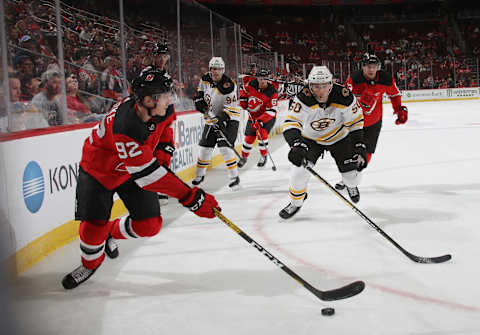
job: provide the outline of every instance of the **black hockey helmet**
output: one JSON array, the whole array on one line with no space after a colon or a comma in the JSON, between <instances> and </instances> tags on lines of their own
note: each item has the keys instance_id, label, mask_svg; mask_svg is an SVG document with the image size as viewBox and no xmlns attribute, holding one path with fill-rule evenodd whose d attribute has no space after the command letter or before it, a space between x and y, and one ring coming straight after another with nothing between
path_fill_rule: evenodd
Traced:
<instances>
[{"instance_id":1,"label":"black hockey helmet","mask_svg":"<svg viewBox=\"0 0 480 335\"><path fill-rule=\"evenodd\" d=\"M147 66L132 82L132 89L135 100L141 103L145 96L152 96L164 93L173 91L173 81L166 71L160 71L155 68L151 66Z\"/></svg>"},{"instance_id":2,"label":"black hockey helmet","mask_svg":"<svg viewBox=\"0 0 480 335\"><path fill-rule=\"evenodd\" d=\"M265 78L270 77L271 73L271 71L265 68L261 68L257 73L256 76L261 78Z\"/></svg>"},{"instance_id":3,"label":"black hockey helmet","mask_svg":"<svg viewBox=\"0 0 480 335\"><path fill-rule=\"evenodd\" d=\"M154 55L167 54L169 53L168 45L165 43L155 42L152 49L152 52Z\"/></svg>"},{"instance_id":4,"label":"black hockey helmet","mask_svg":"<svg viewBox=\"0 0 480 335\"><path fill-rule=\"evenodd\" d=\"M364 54L361 60L361 65L364 66L370 64L378 64L380 67L381 63L381 62L379 58L375 54L369 53L368 52Z\"/></svg>"},{"instance_id":5,"label":"black hockey helmet","mask_svg":"<svg viewBox=\"0 0 480 335\"><path fill-rule=\"evenodd\" d=\"M257 68L257 64L255 63L251 63L250 65L250 69Z\"/></svg>"}]
</instances>

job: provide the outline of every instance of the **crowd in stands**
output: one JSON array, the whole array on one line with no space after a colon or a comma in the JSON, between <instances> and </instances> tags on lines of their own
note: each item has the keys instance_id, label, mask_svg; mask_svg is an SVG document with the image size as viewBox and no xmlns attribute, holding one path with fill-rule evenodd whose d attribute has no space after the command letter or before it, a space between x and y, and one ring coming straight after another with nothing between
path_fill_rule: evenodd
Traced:
<instances>
[{"instance_id":1,"label":"crowd in stands","mask_svg":"<svg viewBox=\"0 0 480 335\"><path fill-rule=\"evenodd\" d=\"M5 5L5 23L7 30L8 56L11 107L13 112L8 121L5 117L6 111L2 111L0 130L14 131L58 125L95 121L108 111L113 104L128 94L128 81L143 68L144 57L150 54L155 39L164 38L157 28L142 27L142 31L126 25L126 38L128 46L127 81L122 78L119 41L119 23L105 16L99 16L62 4L63 52L65 64L66 103L62 103L61 94L61 72L58 59L56 15L53 3L46 1L20 1L6 0ZM18 86L19 94L15 94Z\"/></svg>"},{"instance_id":2,"label":"crowd in stands","mask_svg":"<svg viewBox=\"0 0 480 335\"><path fill-rule=\"evenodd\" d=\"M463 23L457 19L466 46L462 48L452 21L456 19L434 2L423 5L403 5L395 9L390 6L348 6L343 10L335 11L330 8L321 8L322 15L304 15L293 10L274 9L265 13L256 15L252 11L236 14L239 21L246 21L246 26L256 33L256 37L295 62L316 64L335 61L337 65L336 75L344 80L348 77L349 72L356 68L361 57L367 49L376 53L384 62L383 66L394 74L401 89L418 89L452 87L479 86L479 81L477 60L480 48L480 15L472 18L472 10L467 22ZM267 20L274 16L276 20Z\"/></svg>"},{"instance_id":3,"label":"crowd in stands","mask_svg":"<svg viewBox=\"0 0 480 335\"><path fill-rule=\"evenodd\" d=\"M5 0L5 20L8 49L8 62L10 101L10 110L0 108L0 132L21 130L68 124L96 121L117 101L129 94L129 83L145 66L162 63L151 53L156 42L168 42L170 57L167 70L175 79L179 78L176 11L176 1L165 7L165 12L172 14L160 22L153 10L140 14L141 8L131 8L125 15L126 79L122 74L119 21L117 10L93 0L71 6L62 3L62 24L64 67L64 79L58 62L56 17L53 2L49 0ZM252 38L242 40L241 49L243 55L256 54L270 49L284 55L286 61L292 65L290 73L283 69L277 69L275 79L292 80L303 71L301 64L319 64L328 62L338 82L345 81L349 74L358 67L361 56L369 48L383 60L383 67L394 74L400 89L470 87L479 85L478 60L480 53L480 14L475 17L475 11L457 11L456 15L448 15L440 9L430 10L426 7L417 7L406 5L400 10L366 10L370 6L351 7L339 10L332 7L322 9L323 14L301 15L294 11L274 12L258 12L235 10L239 16L235 19L253 33ZM236 53L234 30L218 20L218 26L211 32L208 11L188 2L182 3L181 46L181 58L182 82L175 81L184 109L193 108L192 100L201 75L207 71L207 65L213 51L223 55L227 63L226 74L234 78L248 70L244 55L243 69L235 69ZM62 81L65 81L66 99L61 98ZM97 8L97 14L89 12L89 8ZM211 35L215 41L212 47Z\"/></svg>"}]
</instances>

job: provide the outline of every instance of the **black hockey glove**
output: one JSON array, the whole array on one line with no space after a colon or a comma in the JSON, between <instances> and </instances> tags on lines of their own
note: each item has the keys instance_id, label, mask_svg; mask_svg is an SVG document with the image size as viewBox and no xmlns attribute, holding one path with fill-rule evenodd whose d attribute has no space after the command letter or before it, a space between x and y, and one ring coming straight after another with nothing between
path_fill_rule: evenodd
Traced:
<instances>
[{"instance_id":1,"label":"black hockey glove","mask_svg":"<svg viewBox=\"0 0 480 335\"><path fill-rule=\"evenodd\" d=\"M361 142L357 142L354 147L354 155L353 157L357 164L357 171L361 171L365 168L366 168L368 163L367 160L366 148L365 144Z\"/></svg>"},{"instance_id":2,"label":"black hockey glove","mask_svg":"<svg viewBox=\"0 0 480 335\"><path fill-rule=\"evenodd\" d=\"M301 139L297 139L292 145L292 146L288 154L288 158L290 162L296 166L300 167L303 163L306 158L308 150L309 149L307 144L302 141Z\"/></svg>"},{"instance_id":3,"label":"black hockey glove","mask_svg":"<svg viewBox=\"0 0 480 335\"><path fill-rule=\"evenodd\" d=\"M228 120L227 115L224 113L210 119L210 122L211 120L213 126L218 129L224 130L227 124L226 124Z\"/></svg>"},{"instance_id":4,"label":"black hockey glove","mask_svg":"<svg viewBox=\"0 0 480 335\"><path fill-rule=\"evenodd\" d=\"M204 114L208 112L209 108L203 96L199 96L194 98L195 109Z\"/></svg>"},{"instance_id":5,"label":"black hockey glove","mask_svg":"<svg viewBox=\"0 0 480 335\"><path fill-rule=\"evenodd\" d=\"M161 150L165 152L171 156L172 156L175 150L175 149L170 143L160 142L159 144L158 142L157 149L160 150Z\"/></svg>"}]
</instances>

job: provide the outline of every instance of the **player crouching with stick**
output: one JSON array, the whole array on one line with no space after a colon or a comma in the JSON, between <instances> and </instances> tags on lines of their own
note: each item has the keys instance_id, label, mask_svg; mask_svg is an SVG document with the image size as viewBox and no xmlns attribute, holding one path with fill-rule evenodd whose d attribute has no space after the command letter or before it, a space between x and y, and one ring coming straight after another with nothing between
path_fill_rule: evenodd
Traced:
<instances>
[{"instance_id":1,"label":"player crouching with stick","mask_svg":"<svg viewBox=\"0 0 480 335\"><path fill-rule=\"evenodd\" d=\"M209 218L215 217L214 208L218 208L218 203L213 196L196 187L191 188L180 179L166 166L160 163L164 148L159 145L173 113L173 81L167 73L148 67L142 71L132 84L133 95L114 105L111 110L104 118L85 141L79 170L76 193L75 218L81 221L79 229L81 256L81 265L64 277L61 283L65 289L73 289L90 278L101 265L106 255L111 258L118 257L118 247L115 240L156 236L162 226L162 218L157 197L157 192L179 199L180 203L200 217ZM117 193L129 211L129 215L109 222L115 192Z\"/></svg>"},{"instance_id":2,"label":"player crouching with stick","mask_svg":"<svg viewBox=\"0 0 480 335\"><path fill-rule=\"evenodd\" d=\"M363 140L363 114L354 96L346 87L333 83L331 71L325 66L314 66L308 77L308 85L296 96L283 125L283 135L290 147L288 158L293 165L290 177L290 194L291 202L278 213L284 219L290 218L298 212L307 196L307 184L311 174L302 166L306 163L314 165L325 150L330 152L335 161L352 201L357 203L361 197L358 188L361 176L360 171L366 167L367 163L365 146Z\"/></svg>"}]
</instances>

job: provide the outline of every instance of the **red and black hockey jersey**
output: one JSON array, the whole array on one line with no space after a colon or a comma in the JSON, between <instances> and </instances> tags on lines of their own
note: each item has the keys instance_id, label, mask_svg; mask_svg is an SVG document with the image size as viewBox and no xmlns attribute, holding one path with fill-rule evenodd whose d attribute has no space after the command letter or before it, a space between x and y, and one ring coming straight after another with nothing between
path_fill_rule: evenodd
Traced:
<instances>
[{"instance_id":1,"label":"red and black hockey jersey","mask_svg":"<svg viewBox=\"0 0 480 335\"><path fill-rule=\"evenodd\" d=\"M396 84L394 79L390 73L383 70L377 71L376 77L372 80L366 79L363 75L362 70L357 70L347 80L346 85L359 100L364 91L369 90L371 94L375 96L375 101L370 110L367 111L363 110L364 118L364 126L366 127L374 124L381 120L383 114L382 97L385 92L390 99L394 110L397 110L401 105L401 94Z\"/></svg>"},{"instance_id":2,"label":"red and black hockey jersey","mask_svg":"<svg viewBox=\"0 0 480 335\"><path fill-rule=\"evenodd\" d=\"M277 91L273 85L269 83L266 89L260 90L258 80L254 79L248 83L240 93L240 105L244 110L245 108L256 121L261 117L263 122L265 117L269 116L270 119L276 116L276 110L274 109L277 105Z\"/></svg>"},{"instance_id":3,"label":"red and black hockey jersey","mask_svg":"<svg viewBox=\"0 0 480 335\"><path fill-rule=\"evenodd\" d=\"M182 198L186 195L190 188L171 172L166 165L164 142L173 145L173 135L172 124L176 117L173 106L169 106L164 116L160 117L156 116L146 123L139 118L136 112L136 105L133 99L126 98L121 103L117 103L92 132L84 143L80 166L106 188L112 190L131 178L142 188L150 191L163 193L176 198Z\"/></svg>"}]
</instances>

